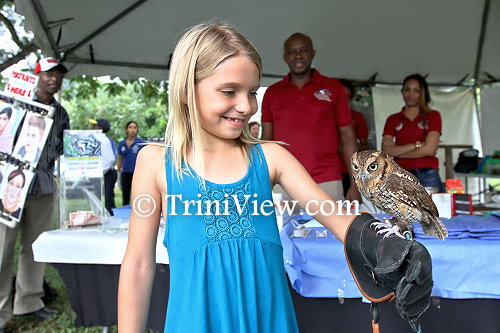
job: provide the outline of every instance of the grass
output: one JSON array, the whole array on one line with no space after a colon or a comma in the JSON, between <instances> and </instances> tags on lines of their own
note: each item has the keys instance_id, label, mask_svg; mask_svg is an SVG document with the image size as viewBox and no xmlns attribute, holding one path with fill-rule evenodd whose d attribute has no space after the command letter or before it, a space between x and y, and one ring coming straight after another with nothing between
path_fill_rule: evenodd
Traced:
<instances>
[{"instance_id":1,"label":"grass","mask_svg":"<svg viewBox=\"0 0 500 333\"><path fill-rule=\"evenodd\" d=\"M101 333L104 327L76 328L74 325L76 315L72 309L68 295L63 281L56 270L52 265L48 264L46 266L45 279L48 283L57 293L57 297L54 302L49 305L49 308L55 309L60 313L44 321L34 319L33 317L19 318L14 317L10 320L5 328L5 333L33 333L37 332L56 333ZM122 202L121 191L115 187L115 203L119 208ZM56 210L52 222L53 229L60 227ZM17 267L17 254L19 250L19 238L16 243L15 258L15 267ZM118 332L117 327L115 326L109 329L110 333Z\"/></svg>"}]
</instances>

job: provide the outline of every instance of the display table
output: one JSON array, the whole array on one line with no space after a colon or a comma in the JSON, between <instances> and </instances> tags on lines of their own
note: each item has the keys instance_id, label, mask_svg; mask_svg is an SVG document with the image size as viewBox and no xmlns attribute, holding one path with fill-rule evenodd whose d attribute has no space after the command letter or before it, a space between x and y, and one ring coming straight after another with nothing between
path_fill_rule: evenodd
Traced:
<instances>
[{"instance_id":1,"label":"display table","mask_svg":"<svg viewBox=\"0 0 500 333\"><path fill-rule=\"evenodd\" d=\"M120 219L105 218L105 227L89 227L77 229L60 229L42 233L33 244L34 259L38 262L57 263L92 264L121 265L127 244L128 234L128 221ZM163 243L165 228L161 226L158 232L156 251L156 263L169 264L168 255Z\"/></svg>"},{"instance_id":2,"label":"display table","mask_svg":"<svg viewBox=\"0 0 500 333\"><path fill-rule=\"evenodd\" d=\"M465 193L469 193L469 178L477 179L477 187L479 191L479 197L478 202L485 203L485 197L484 193L488 190L488 179L494 178L499 179L500 175L485 174L473 173L455 173L456 178L465 178Z\"/></svg>"},{"instance_id":3,"label":"display table","mask_svg":"<svg viewBox=\"0 0 500 333\"><path fill-rule=\"evenodd\" d=\"M420 242L425 245L432 257L434 286L432 296L456 299L488 298L500 299L500 244L500 218L493 215L489 217L469 216L458 216L452 219L442 219L451 234L444 242L433 237L415 238ZM287 223L281 233L281 241L284 246L284 257L286 271L295 290L302 295L308 297L332 297L361 298L362 295L356 285L347 265L342 244L329 231L326 237L316 238L317 231L323 237L326 230L314 220L298 226L311 230L305 238L290 238L298 223ZM498 233L493 234L487 230L481 230L481 225L496 227ZM476 232L467 232L462 230L455 225L461 225ZM493 240L482 240L487 237Z\"/></svg>"},{"instance_id":4,"label":"display table","mask_svg":"<svg viewBox=\"0 0 500 333\"><path fill-rule=\"evenodd\" d=\"M122 260L127 239L127 232L118 228L108 228L104 231L98 229L56 230L43 233L33 244L35 260L53 263L66 285L72 306L76 314L75 326L111 326L117 324L117 295L120 264ZM350 285L349 272L340 268L340 281L346 280L342 298L305 297L295 291L297 280L292 279L294 286L291 292L301 333L342 332L371 332L369 306L358 298L349 298L360 296ZM491 298L457 299L448 299L435 297L429 310L424 314L422 324L424 332L500 332L500 300ZM435 272L440 271L443 266L450 276L457 274L465 278L471 275L475 279L480 278L481 270L490 270L499 265L497 251L493 260L479 269L474 265L476 256L489 256L489 244L486 248L479 242L471 243L458 260L464 263L459 270L455 270L453 261L448 263L456 249L447 247L448 242L437 242L431 251L448 253L433 261ZM157 265L148 321L148 328L162 331L169 290L169 269L166 251L162 243L164 229L160 228L157 245ZM321 272L333 259L335 268L345 264L342 247L340 243L331 248L325 244L318 250L311 252L300 252L301 261L310 263ZM392 304L381 304L381 327L383 333L412 332L409 326L398 316ZM295 245L307 239L293 239L292 242L283 241L285 261L290 260L289 254L298 253ZM496 284L498 287L500 274L497 270L496 277L476 282L478 287ZM318 291L302 282L302 292L309 290L316 295L321 295ZM445 290L446 281L435 281L440 290ZM333 296L337 297L339 287L345 284L335 284ZM281 233L282 239L289 230L287 224ZM495 242L494 247L500 249L500 241L481 241L485 242ZM289 266L291 262L286 262L285 266ZM478 292L474 297L480 297Z\"/></svg>"},{"instance_id":5,"label":"display table","mask_svg":"<svg viewBox=\"0 0 500 333\"><path fill-rule=\"evenodd\" d=\"M102 326L109 327L117 324L117 308L118 286L120 267L126 249L128 236L128 221L114 218L105 218L104 223L105 227L89 227L77 229L54 230L42 233L32 245L35 261L50 263L55 267L66 285L72 308L76 314L75 326L82 327ZM165 228L161 226L158 232L156 251L156 271L151 300L148 322L148 327L163 332L169 289L169 264L167 252L163 244L163 240Z\"/></svg>"},{"instance_id":6,"label":"display table","mask_svg":"<svg viewBox=\"0 0 500 333\"><path fill-rule=\"evenodd\" d=\"M473 147L472 145L468 144L439 144L438 148L443 148L445 151L445 171L446 179L449 179L454 178L454 171L453 166L454 168L453 159L453 149L472 149Z\"/></svg>"}]
</instances>

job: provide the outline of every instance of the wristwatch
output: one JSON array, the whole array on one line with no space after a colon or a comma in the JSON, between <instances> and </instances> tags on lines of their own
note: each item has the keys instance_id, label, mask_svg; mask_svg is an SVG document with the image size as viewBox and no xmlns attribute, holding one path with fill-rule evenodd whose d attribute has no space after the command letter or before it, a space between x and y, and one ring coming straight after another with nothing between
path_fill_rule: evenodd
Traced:
<instances>
[{"instance_id":1,"label":"wristwatch","mask_svg":"<svg viewBox=\"0 0 500 333\"><path fill-rule=\"evenodd\" d=\"M418 141L414 143L415 148L421 148L423 146L422 142Z\"/></svg>"}]
</instances>

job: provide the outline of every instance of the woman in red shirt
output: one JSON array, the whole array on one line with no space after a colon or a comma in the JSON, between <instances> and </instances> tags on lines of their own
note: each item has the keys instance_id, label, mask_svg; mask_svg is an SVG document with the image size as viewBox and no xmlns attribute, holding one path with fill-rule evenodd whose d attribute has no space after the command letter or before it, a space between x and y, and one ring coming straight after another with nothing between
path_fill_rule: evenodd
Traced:
<instances>
[{"instance_id":1,"label":"woman in red shirt","mask_svg":"<svg viewBox=\"0 0 500 333\"><path fill-rule=\"evenodd\" d=\"M439 192L443 192L443 186L439 174L438 160L436 156L442 127L440 112L429 109L430 97L427 81L420 74L413 74L404 78L402 93L405 105L400 112L392 115L387 119L383 133L382 150L394 157L396 162L403 168L414 174L425 187L436 187Z\"/></svg>"}]
</instances>

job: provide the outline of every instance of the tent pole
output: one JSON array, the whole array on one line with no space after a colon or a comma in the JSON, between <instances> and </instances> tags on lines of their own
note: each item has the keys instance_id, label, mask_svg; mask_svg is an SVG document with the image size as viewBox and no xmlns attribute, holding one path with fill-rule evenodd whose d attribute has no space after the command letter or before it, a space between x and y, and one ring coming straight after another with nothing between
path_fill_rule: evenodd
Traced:
<instances>
[{"instance_id":1,"label":"tent pole","mask_svg":"<svg viewBox=\"0 0 500 333\"><path fill-rule=\"evenodd\" d=\"M475 86L479 81L479 73L482 57L483 48L484 44L485 37L487 25L490 3L491 0L485 0L482 18L481 27L478 45L475 65L474 74Z\"/></svg>"},{"instance_id":2,"label":"tent pole","mask_svg":"<svg viewBox=\"0 0 500 333\"><path fill-rule=\"evenodd\" d=\"M478 95L479 85L479 72L482 58L482 54L484 43L487 25L489 11L490 5L491 0L485 0L482 18L480 34L479 39L476 59L474 73L474 78L473 93L475 101L476 110L476 114L479 124L481 129L481 123L480 100ZM482 133L480 133L481 139L481 151L483 151L482 142Z\"/></svg>"}]
</instances>

